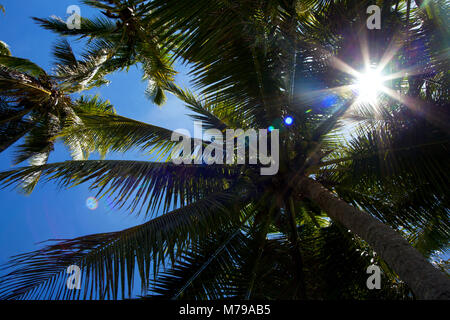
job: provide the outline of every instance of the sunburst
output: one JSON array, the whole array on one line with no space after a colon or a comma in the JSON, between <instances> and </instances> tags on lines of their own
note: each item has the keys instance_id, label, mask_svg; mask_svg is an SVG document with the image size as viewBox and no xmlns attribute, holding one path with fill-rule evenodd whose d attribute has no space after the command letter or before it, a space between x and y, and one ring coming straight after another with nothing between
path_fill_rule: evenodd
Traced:
<instances>
[{"instance_id":1,"label":"sunburst","mask_svg":"<svg viewBox=\"0 0 450 320\"><path fill-rule=\"evenodd\" d=\"M372 105L376 105L378 98L381 93L386 91L384 84L387 78L383 76L382 71L378 69L371 66L367 66L365 71L358 74L355 80L354 84L358 97L357 102L363 103L367 103Z\"/></svg>"}]
</instances>

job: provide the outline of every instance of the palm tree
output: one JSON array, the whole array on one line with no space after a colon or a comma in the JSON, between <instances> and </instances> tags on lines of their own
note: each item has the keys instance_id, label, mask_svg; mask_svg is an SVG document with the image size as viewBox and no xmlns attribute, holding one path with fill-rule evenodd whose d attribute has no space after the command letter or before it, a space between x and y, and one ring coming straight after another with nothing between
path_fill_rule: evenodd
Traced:
<instances>
[{"instance_id":1,"label":"palm tree","mask_svg":"<svg viewBox=\"0 0 450 320\"><path fill-rule=\"evenodd\" d=\"M361 69L366 58L350 47L358 42L365 25L365 1L314 2L278 1L186 1L156 0L145 4L142 14L162 45L171 48L174 56L190 63L199 94L184 90L169 81L160 81L160 88L175 95L209 128L226 129L275 128L280 130L279 172L272 176L260 176L260 165L189 164L177 165L169 161L177 143L170 139L173 131L116 115L89 111L79 113L80 125L65 128L61 133L67 141L83 141L82 146L97 150L125 152L136 147L159 156L162 162L99 160L71 161L20 168L0 174L3 185L13 185L39 172L67 187L88 182L100 195L113 197L117 207L138 213L145 209L146 223L125 230L59 241L37 251L16 256L10 263L13 270L1 279L1 298L113 298L131 296L134 273L137 269L148 298L273 298L318 299L344 297L369 298L364 280L366 266L375 261L383 267L386 284L381 297L408 298L409 291L398 278L405 282L418 299L448 299L450 295L449 279L423 257L448 246L448 129L442 125L448 117L448 80L441 56L427 50L438 43L438 34L426 26L440 24L420 18L422 11L400 1L384 1L382 9L384 21L390 26L366 35L371 59L382 60L381 42L397 44L386 65L393 75L406 68L411 74L410 56L416 55L413 75L392 77L385 93L369 104L354 99L353 93L345 89L352 80L342 67L351 53L354 68ZM65 288L65 270L72 263L83 268L83 290L70 291ZM343 119L358 127L344 143L339 136ZM397 32L406 30L415 36L405 39L396 38ZM294 119L289 127L282 122L288 115ZM107 16L115 18L118 14L105 7ZM423 47L409 39L421 39ZM102 1L120 6L121 1ZM153 217L161 207L163 214ZM212 141L202 140L200 144L207 145Z\"/></svg>"},{"instance_id":2,"label":"palm tree","mask_svg":"<svg viewBox=\"0 0 450 320\"><path fill-rule=\"evenodd\" d=\"M99 86L104 84L106 75L117 70L128 70L130 66L140 64L144 73L143 78L148 80L147 95L153 102L159 105L164 104L165 96L162 86L165 82L172 81L175 73L172 67L173 61L170 56L170 48L165 48L159 38L159 34L152 29L152 19L147 14L149 7L147 1L140 0L122 1L113 1L105 0L97 1L85 0L84 3L97 9L101 10L102 15L94 19L81 17L80 29L69 29L65 21L59 18L54 17L46 19L34 18L42 27L53 31L63 36L76 36L80 39L88 39L84 55L88 61L81 66L72 64L59 68L60 78L70 87L74 82L80 85L80 78L88 79L92 86ZM82 82L80 89L85 89Z\"/></svg>"},{"instance_id":3,"label":"palm tree","mask_svg":"<svg viewBox=\"0 0 450 320\"><path fill-rule=\"evenodd\" d=\"M28 60L11 56L9 51L0 56L0 135L1 139L0 152L2 152L19 140L25 138L24 144L19 145L15 165L28 159L32 165L41 165L46 163L50 153L54 148L55 139L63 127L75 125L80 121L77 113L83 110L95 110L99 112L111 113L113 110L109 103L101 101L98 97L81 97L77 99L73 99L68 95L74 92L57 81L57 77L48 74L36 64ZM74 63L82 64L77 62L74 56L61 51L68 49L66 41L55 47L55 57L60 60L64 58L68 60L72 59ZM83 159L87 157L87 153L82 154L80 141L72 141L69 145L74 159ZM31 192L39 179L39 172L25 180L23 186L25 191ZM64 65L59 64L60 68Z\"/></svg>"},{"instance_id":4,"label":"palm tree","mask_svg":"<svg viewBox=\"0 0 450 320\"><path fill-rule=\"evenodd\" d=\"M0 54L3 55L11 55L10 51L9 50L8 45L4 42L0 40ZM1 10L4 14L5 13L5 9L4 9L3 5L0 5L0 12Z\"/></svg>"}]
</instances>

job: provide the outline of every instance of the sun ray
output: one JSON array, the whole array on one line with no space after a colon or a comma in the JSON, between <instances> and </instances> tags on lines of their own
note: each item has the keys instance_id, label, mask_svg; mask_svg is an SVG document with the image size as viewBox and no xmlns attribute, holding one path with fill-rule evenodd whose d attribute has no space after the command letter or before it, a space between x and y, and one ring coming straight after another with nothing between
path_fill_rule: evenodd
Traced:
<instances>
[{"instance_id":1,"label":"sun ray","mask_svg":"<svg viewBox=\"0 0 450 320\"><path fill-rule=\"evenodd\" d=\"M365 65L370 65L370 61L369 46L367 40L367 34L365 31L363 34L359 36L359 40L361 52L364 64Z\"/></svg>"},{"instance_id":2,"label":"sun ray","mask_svg":"<svg viewBox=\"0 0 450 320\"><path fill-rule=\"evenodd\" d=\"M342 93L349 92L349 90L351 90L355 88L355 86L354 84L350 84L348 85L344 85L330 88L313 90L309 91L309 94L314 95L320 95L330 93L340 94Z\"/></svg>"},{"instance_id":3,"label":"sun ray","mask_svg":"<svg viewBox=\"0 0 450 320\"><path fill-rule=\"evenodd\" d=\"M332 57L331 60L331 65L338 70L342 71L346 73L355 77L357 77L360 73L343 61L336 57Z\"/></svg>"},{"instance_id":4,"label":"sun ray","mask_svg":"<svg viewBox=\"0 0 450 320\"><path fill-rule=\"evenodd\" d=\"M376 113L381 107L381 95L385 94L404 104L410 108L415 108L415 103L390 87L389 82L396 79L401 79L413 75L418 75L422 73L417 66L414 66L393 72L388 69L389 64L403 46L404 35L400 34L395 35L390 42L388 47L383 54L378 62L371 61L367 39L363 33L359 38L360 48L364 66L362 70L357 70L322 47L320 49L326 56L330 57L330 65L337 70L341 71L355 78L352 83L335 87L317 90L313 90L308 93L313 97L320 94L329 93L343 96L346 94L356 95L355 101L348 110L365 107L369 107Z\"/></svg>"},{"instance_id":5,"label":"sun ray","mask_svg":"<svg viewBox=\"0 0 450 320\"><path fill-rule=\"evenodd\" d=\"M391 74L385 75L386 81L396 79L401 78L412 75L419 75L423 73L415 67L410 67L412 68L406 68Z\"/></svg>"},{"instance_id":6,"label":"sun ray","mask_svg":"<svg viewBox=\"0 0 450 320\"><path fill-rule=\"evenodd\" d=\"M419 99L404 95L388 87L384 87L383 92L395 100L401 103L407 107L413 112L420 115L436 125L445 131L450 133L448 125L447 117L443 114L437 110L433 109L427 108L425 102Z\"/></svg>"},{"instance_id":7,"label":"sun ray","mask_svg":"<svg viewBox=\"0 0 450 320\"><path fill-rule=\"evenodd\" d=\"M403 44L402 44L404 37L402 36L396 36L398 35L394 36L389 45L387 49L382 56L378 65L381 70L384 70L389 63L401 48L402 48Z\"/></svg>"}]
</instances>

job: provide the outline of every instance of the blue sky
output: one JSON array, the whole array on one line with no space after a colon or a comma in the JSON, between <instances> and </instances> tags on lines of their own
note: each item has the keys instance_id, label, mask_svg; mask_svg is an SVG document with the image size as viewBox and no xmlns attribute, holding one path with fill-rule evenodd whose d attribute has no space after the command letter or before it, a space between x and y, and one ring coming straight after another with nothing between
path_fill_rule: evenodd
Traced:
<instances>
[{"instance_id":1,"label":"blue sky","mask_svg":"<svg viewBox=\"0 0 450 320\"><path fill-rule=\"evenodd\" d=\"M128 215L126 211L112 210L104 200L100 200L97 210L89 210L86 205L86 198L96 195L85 184L68 190L59 188L55 183L40 183L32 194L28 196L19 193L11 188L0 190L0 264L6 263L10 256L40 248L36 243L50 239L72 238L88 234L115 231L130 227L143 222L143 218ZM0 13L0 39L8 44L13 55L31 60L50 72L52 67L51 48L57 38L55 34L41 28L32 21L31 16L46 17L54 15L66 18L66 7L75 4L80 6L82 16L92 17L96 12L74 0L30 0L26 1L8 0L0 0L6 10L6 14ZM110 85L90 92L110 101L120 115L125 116L172 129L185 128L192 132L192 122L186 115L187 111L180 101L171 95L162 108L156 106L145 97L144 92L146 85L141 79L141 71L132 67L129 72L117 73L109 76ZM70 160L70 154L64 145L58 143L48 162L56 162ZM11 169L14 150L10 149L0 154L0 171ZM187 67L177 64L176 69L180 72L176 79L177 83L188 87ZM135 159L144 160L149 158L134 152L124 155L110 155L108 159Z\"/></svg>"}]
</instances>

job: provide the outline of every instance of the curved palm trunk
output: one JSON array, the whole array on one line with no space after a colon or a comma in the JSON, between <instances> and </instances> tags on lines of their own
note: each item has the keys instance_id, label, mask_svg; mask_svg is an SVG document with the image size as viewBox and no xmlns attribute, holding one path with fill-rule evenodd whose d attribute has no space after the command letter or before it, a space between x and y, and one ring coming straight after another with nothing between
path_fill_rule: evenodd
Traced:
<instances>
[{"instance_id":1,"label":"curved palm trunk","mask_svg":"<svg viewBox=\"0 0 450 320\"><path fill-rule=\"evenodd\" d=\"M400 235L391 228L368 214L350 205L336 196L318 182L309 178L305 178L300 184L300 192L305 196L317 204L335 221L339 222L366 241L376 252L399 276L402 280L406 282L415 294L418 299L450 299L450 279L434 267L415 249Z\"/></svg>"}]
</instances>

